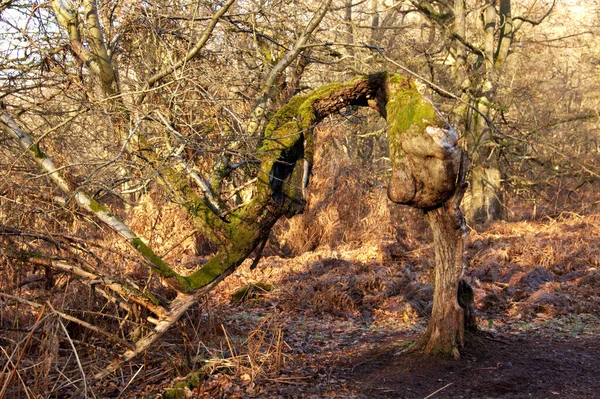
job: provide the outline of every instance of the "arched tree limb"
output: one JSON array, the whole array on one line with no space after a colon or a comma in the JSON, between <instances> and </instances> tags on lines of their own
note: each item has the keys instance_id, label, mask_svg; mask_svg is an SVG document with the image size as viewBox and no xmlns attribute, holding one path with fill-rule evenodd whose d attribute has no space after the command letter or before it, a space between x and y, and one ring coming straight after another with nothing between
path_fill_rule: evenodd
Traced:
<instances>
[{"instance_id":1,"label":"arched tree limb","mask_svg":"<svg viewBox=\"0 0 600 399\"><path fill-rule=\"evenodd\" d=\"M462 197L466 158L461 158L456 134L412 80L400 75L383 72L356 78L348 82L328 85L304 95L295 96L272 117L265 130L265 138L257 154L261 162L256 183L256 194L247 205L228 214L229 224L220 219L177 171L169 166L158 168L165 163L154 151L149 151L147 161L159 170L160 178L199 224L212 231L218 244L218 252L206 264L188 276L179 275L157 256L129 229L105 208L82 191L73 189L50 160L4 110L0 113L4 127L67 194L74 196L78 203L116 231L152 264L152 270L180 293L166 313L161 315L153 330L97 377L101 378L137 356L159 339L191 306L242 263L260 243L264 242L276 221L282 216L291 217L303 211L305 206L305 192L314 152L313 128L325 117L347 106L367 106L377 111L388 122L392 165L389 196L395 202L425 210L434 232L436 251L436 274L440 272L441 295L450 305L440 308L428 330L429 342L450 342L450 345L434 346L440 350L452 352L462 341L461 329L451 329L463 313L456 299L456 285L462 269L462 234L459 204ZM438 259L442 267L437 267Z\"/></svg>"}]
</instances>

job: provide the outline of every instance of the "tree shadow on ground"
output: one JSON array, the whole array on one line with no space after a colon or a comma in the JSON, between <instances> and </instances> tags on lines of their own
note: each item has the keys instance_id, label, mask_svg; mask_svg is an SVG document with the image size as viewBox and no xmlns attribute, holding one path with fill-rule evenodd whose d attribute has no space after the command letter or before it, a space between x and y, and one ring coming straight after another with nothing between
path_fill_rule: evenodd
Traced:
<instances>
[{"instance_id":1,"label":"tree shadow on ground","mask_svg":"<svg viewBox=\"0 0 600 399\"><path fill-rule=\"evenodd\" d=\"M401 352L397 345L348 357L341 365L336 374L347 381L353 381L361 395L366 398L504 398L600 398L600 340L596 337L588 337L561 339L522 334L504 337L500 340L480 335L469 341L463 351L461 359L457 360L428 356L419 353Z\"/></svg>"},{"instance_id":2,"label":"tree shadow on ground","mask_svg":"<svg viewBox=\"0 0 600 399\"><path fill-rule=\"evenodd\" d=\"M407 322L422 317L427 318L431 311L431 303L433 295L433 286L428 282L423 280L419 267L409 262L401 262L353 261L331 257L326 257L309 263L304 270L288 273L279 281L279 285L285 288L279 297L280 304L284 309L295 310L299 307L316 314L327 313L336 316L350 316L363 318L365 323L370 324L377 315L387 311L400 312Z\"/></svg>"}]
</instances>

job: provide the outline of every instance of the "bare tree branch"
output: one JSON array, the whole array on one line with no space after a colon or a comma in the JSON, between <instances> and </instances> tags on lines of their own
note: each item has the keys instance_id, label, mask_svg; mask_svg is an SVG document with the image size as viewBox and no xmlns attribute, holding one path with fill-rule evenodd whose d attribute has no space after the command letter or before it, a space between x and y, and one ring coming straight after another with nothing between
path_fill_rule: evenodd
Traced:
<instances>
[{"instance_id":1,"label":"bare tree branch","mask_svg":"<svg viewBox=\"0 0 600 399\"><path fill-rule=\"evenodd\" d=\"M260 126L260 121L265 113L267 104L271 96L271 91L280 75L298 56L302 51L304 46L320 23L323 18L329 9L332 0L324 0L316 14L314 15L304 31L296 41L294 45L276 65L272 69L267 76L261 90L261 95L252 113L247 129L248 134L252 136L257 133Z\"/></svg>"},{"instance_id":2,"label":"bare tree branch","mask_svg":"<svg viewBox=\"0 0 600 399\"><path fill-rule=\"evenodd\" d=\"M178 274L158 256L130 229L103 205L98 202L82 190L73 191L71 184L58 169L55 164L31 139L27 133L19 127L6 110L2 109L0 113L0 121L4 130L13 138L17 139L22 149L28 152L40 167L47 172L50 179L65 193L73 196L79 206L93 214L118 234L150 263L152 269L174 287L179 290L185 290L189 288L189 284L186 279Z\"/></svg>"},{"instance_id":3,"label":"bare tree branch","mask_svg":"<svg viewBox=\"0 0 600 399\"><path fill-rule=\"evenodd\" d=\"M228 10L236 0L228 0L213 16L195 46L187 53L185 57L173 65L165 68L152 76L146 82L148 87L152 87L157 82L183 66L197 54L204 46L210 37L215 27L220 19ZM141 103L146 94L144 93L138 98L137 102Z\"/></svg>"}]
</instances>

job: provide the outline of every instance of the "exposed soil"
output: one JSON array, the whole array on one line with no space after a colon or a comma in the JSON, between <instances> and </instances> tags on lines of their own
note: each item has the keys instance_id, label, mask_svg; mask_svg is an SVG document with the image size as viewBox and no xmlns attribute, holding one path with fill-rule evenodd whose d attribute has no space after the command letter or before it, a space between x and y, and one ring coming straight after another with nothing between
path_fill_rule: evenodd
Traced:
<instances>
[{"instance_id":1,"label":"exposed soil","mask_svg":"<svg viewBox=\"0 0 600 399\"><path fill-rule=\"evenodd\" d=\"M423 355L408 348L420 334L399 332L392 333L370 329L368 325L338 324L325 316L320 326L318 320L303 320L301 324L287 327L290 331L297 328L295 337L290 337L290 362L277 373L269 377L265 375L250 383L239 383L240 376L213 376L203 386L189 393L199 398L322 398L367 399L390 398L398 399L423 398L495 398L499 399L520 398L600 398L600 335L586 333L578 335L564 336L557 334L549 336L550 330L501 335L494 335L484 331L469 337L459 359Z\"/></svg>"},{"instance_id":2,"label":"exposed soil","mask_svg":"<svg viewBox=\"0 0 600 399\"><path fill-rule=\"evenodd\" d=\"M427 397L448 398L600 398L600 340L596 337L558 339L522 334L492 339L480 336L468 344L460 360L433 358L414 353L399 353L397 349L371 352L357 357L346 363L340 372L347 380L354 381L361 396L367 398L423 398Z\"/></svg>"}]
</instances>

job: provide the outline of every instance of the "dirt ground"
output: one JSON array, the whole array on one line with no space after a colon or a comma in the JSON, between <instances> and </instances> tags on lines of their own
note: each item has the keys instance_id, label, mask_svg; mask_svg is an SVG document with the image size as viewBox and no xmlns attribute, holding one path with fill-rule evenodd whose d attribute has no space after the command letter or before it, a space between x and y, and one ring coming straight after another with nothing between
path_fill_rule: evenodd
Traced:
<instances>
[{"instance_id":1,"label":"dirt ground","mask_svg":"<svg viewBox=\"0 0 600 399\"><path fill-rule=\"evenodd\" d=\"M460 359L426 356L419 352L412 352L409 347L419 335L418 333L390 332L370 328L367 324L344 323L340 324L326 317L322 319L303 320L301 325L288 326L289 330L297 328L295 336L289 339L290 362L277 373L270 376L264 375L251 384L237 384L239 376L214 376L203 385L189 394L202 398L326 398L363 399L392 398L396 399L425 398L484 398L488 399L531 398L600 398L600 336L594 333L563 334L541 327L534 331L509 333L501 335L482 332L468 338Z\"/></svg>"},{"instance_id":2,"label":"dirt ground","mask_svg":"<svg viewBox=\"0 0 600 399\"><path fill-rule=\"evenodd\" d=\"M405 241L386 247L363 247L357 250L319 251L291 259L265 258L257 273L246 275L244 268L225 284L222 293L228 295L247 281L271 281L278 289L241 303L220 308L219 313L227 315L221 321L230 338L256 336L258 331L263 332L262 354L275 353L265 342L278 331L285 343L280 360L266 360L258 371L250 365L209 376L207 381L189 393L201 398L494 398L600 398L600 274L598 270L600 245L600 216L586 218L571 217L539 223L525 222L496 224L483 232L471 231L467 246L468 276L474 289L480 333L467 339L459 360L432 357L410 351L410 346L425 329L433 290L427 276L432 257L431 248ZM252 331L253 320L264 323ZM248 344L248 358L255 353ZM271 326L264 326L267 317Z\"/></svg>"},{"instance_id":3,"label":"dirt ground","mask_svg":"<svg viewBox=\"0 0 600 399\"><path fill-rule=\"evenodd\" d=\"M467 345L460 360L432 358L417 354L398 354L398 350L375 351L353 359L338 371L342 377L355 382L360 396L366 398L574 398L600 398L600 340L596 337L557 339L521 334L494 338L482 336L476 338Z\"/></svg>"}]
</instances>

